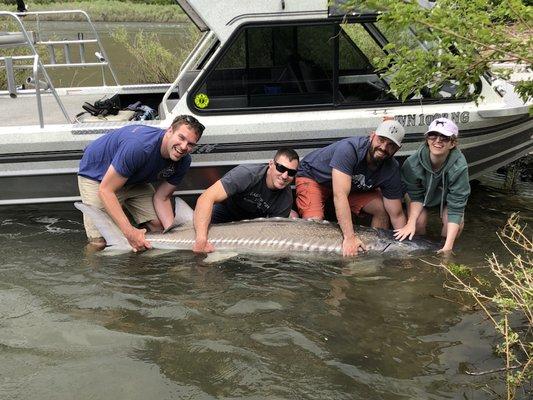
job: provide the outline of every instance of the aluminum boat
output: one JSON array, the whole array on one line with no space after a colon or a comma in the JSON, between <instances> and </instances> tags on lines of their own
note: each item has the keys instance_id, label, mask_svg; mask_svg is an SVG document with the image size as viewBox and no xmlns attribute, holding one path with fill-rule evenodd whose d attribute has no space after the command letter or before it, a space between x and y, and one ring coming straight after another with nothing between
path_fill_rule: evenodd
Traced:
<instances>
[{"instance_id":1,"label":"aluminum boat","mask_svg":"<svg viewBox=\"0 0 533 400\"><path fill-rule=\"evenodd\" d=\"M237 164L264 162L281 146L294 147L302 157L313 150L349 136L369 134L385 116L392 116L406 127L406 140L397 155L401 160L412 153L423 139L423 134L433 119L445 116L455 121L461 130L460 145L468 161L472 179L508 163L531 151L533 122L529 114L529 105L520 100L510 83L485 75L474 88L482 96L478 103L458 97L453 82L444 85L437 95L423 92L402 102L391 93L387 80L377 72L372 60L384 52L383 47L391 40L406 40L421 46L413 32L390 33L378 22L376 13L369 12L345 15L329 5L327 0L251 0L236 2L201 0L177 1L203 35L183 65L174 82L166 84L120 85L88 15L81 11L17 13L0 12L2 18L11 20L14 30L0 33L0 50L9 49L9 56L0 57L0 73L6 73L6 89L0 92L0 205L70 202L79 200L76 173L85 147L94 139L127 124L142 123L167 128L174 117L180 114L194 114L207 128L194 155L192 167L175 194L186 198L197 195ZM76 118L84 102L91 102L118 94L122 104L140 101L158 111L158 119L149 121L130 121L127 113L105 118ZM51 13L78 13L86 19L87 32L67 39L51 38L26 28L25 18L44 18ZM57 87L48 72L56 68L80 68L80 74L91 68L102 68L102 85L89 87ZM27 71L25 82L17 82L21 68ZM38 48L48 51L47 61L39 57Z\"/></svg>"}]
</instances>

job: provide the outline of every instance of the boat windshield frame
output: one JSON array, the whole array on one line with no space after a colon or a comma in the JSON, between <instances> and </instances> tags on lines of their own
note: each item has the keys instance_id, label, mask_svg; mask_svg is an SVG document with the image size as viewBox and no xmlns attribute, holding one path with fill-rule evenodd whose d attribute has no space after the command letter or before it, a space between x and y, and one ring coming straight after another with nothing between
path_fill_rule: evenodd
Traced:
<instances>
[{"instance_id":1,"label":"boat windshield frame","mask_svg":"<svg viewBox=\"0 0 533 400\"><path fill-rule=\"evenodd\" d=\"M339 67L338 42L334 47L332 77L330 78L333 91L332 102L312 104L285 104L258 106L218 107L219 108L198 107L198 96L203 94L202 89L232 47L248 29L255 29L281 27L303 28L313 26L331 26L336 29L337 34L342 32L342 23L359 24L375 43L386 54L383 46L388 43L387 38L376 25L378 14L374 13L354 16L337 17L322 19L304 19L266 22L256 21L244 23L237 28L223 45L223 48L214 55L214 59L209 61L207 66L202 75L190 88L187 94L187 103L191 110L199 114L232 114L271 112L304 111L320 109L324 110L342 108L355 109L373 107L387 107L403 106L411 104L456 103L467 101L466 97L417 98L411 98L403 102L391 95L378 100L374 99L368 101L342 102L338 101L339 77ZM373 73L376 77L372 83L385 93L385 89L390 95L390 89L386 80L382 76L381 72L374 69ZM481 81L474 90L481 90ZM249 104L250 95L247 95ZM424 49L423 43L419 42ZM335 41L339 40L335 36Z\"/></svg>"}]
</instances>

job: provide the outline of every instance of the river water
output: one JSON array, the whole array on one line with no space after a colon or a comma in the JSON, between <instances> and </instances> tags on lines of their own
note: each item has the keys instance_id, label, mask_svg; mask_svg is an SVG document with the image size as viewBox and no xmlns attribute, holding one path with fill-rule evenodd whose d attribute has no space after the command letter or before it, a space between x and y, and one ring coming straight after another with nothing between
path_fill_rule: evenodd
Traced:
<instances>
[{"instance_id":1,"label":"river water","mask_svg":"<svg viewBox=\"0 0 533 400\"><path fill-rule=\"evenodd\" d=\"M482 371L504 366L491 349L499 340L482 314L453 301L457 296L442 287L447 275L436 264L441 260L431 254L414 257L381 258L361 257L350 262L332 256L329 260L283 255L273 257L245 255L213 265L205 265L201 257L185 252L131 254L114 256L86 253L81 214L68 205L60 207L0 208L0 399L7 399L247 399L490 399L490 390L504 391L500 375L469 376L464 371ZM452 262L467 264L483 274L486 255L493 252L506 260L505 252L495 234L511 212L518 211L531 224L533 202L530 195L511 195L479 185L474 189L467 212L466 227Z\"/></svg>"},{"instance_id":2,"label":"river water","mask_svg":"<svg viewBox=\"0 0 533 400\"><path fill-rule=\"evenodd\" d=\"M433 255L395 258L362 257L349 261L333 257L329 260L283 255L270 257L245 255L213 265L204 264L201 257L185 252L131 254L115 256L86 253L81 214L71 206L42 206L0 210L0 399L209 399L218 398L247 399L486 399L505 389L500 374L470 376L465 371L484 371L504 366L491 350L499 339L482 314L456 302L457 296L442 287L448 277L437 264L442 260ZM467 211L466 228L457 247L458 253L451 261L471 266L483 275L486 256L493 252L505 260L506 254L495 233L513 211L520 211L524 221L533 220L531 191L516 196L483 186L475 187ZM131 82L128 57L108 36L117 24L96 24L121 82ZM179 42L180 26L172 27L143 24L125 24L130 33L140 29L156 31L169 47ZM73 31L76 23L59 23L51 31ZM66 83L74 77L58 77Z\"/></svg>"}]
</instances>

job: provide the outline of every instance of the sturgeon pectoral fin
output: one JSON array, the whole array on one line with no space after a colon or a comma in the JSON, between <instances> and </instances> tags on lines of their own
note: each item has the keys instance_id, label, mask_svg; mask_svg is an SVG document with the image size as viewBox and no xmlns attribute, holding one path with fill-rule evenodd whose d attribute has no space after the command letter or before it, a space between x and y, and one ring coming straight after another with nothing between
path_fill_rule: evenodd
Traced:
<instances>
[{"instance_id":1,"label":"sturgeon pectoral fin","mask_svg":"<svg viewBox=\"0 0 533 400\"><path fill-rule=\"evenodd\" d=\"M221 262L235 257L240 253L234 252L228 252L216 251L212 253L209 253L205 259L204 258L203 263L210 264Z\"/></svg>"},{"instance_id":2,"label":"sturgeon pectoral fin","mask_svg":"<svg viewBox=\"0 0 533 400\"><path fill-rule=\"evenodd\" d=\"M192 225L193 217L193 211L191 207L183 200L179 197L175 197L175 217L173 222L172 227L180 226L190 224L188 225Z\"/></svg>"},{"instance_id":3,"label":"sturgeon pectoral fin","mask_svg":"<svg viewBox=\"0 0 533 400\"><path fill-rule=\"evenodd\" d=\"M141 254L145 257L153 258L170 253L176 251L173 249L151 249L148 251L142 252Z\"/></svg>"}]
</instances>

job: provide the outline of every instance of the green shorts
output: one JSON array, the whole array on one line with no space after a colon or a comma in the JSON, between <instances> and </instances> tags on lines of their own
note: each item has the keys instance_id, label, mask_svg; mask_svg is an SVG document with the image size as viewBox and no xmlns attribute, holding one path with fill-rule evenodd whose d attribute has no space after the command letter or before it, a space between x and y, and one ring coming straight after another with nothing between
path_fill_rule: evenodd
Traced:
<instances>
[{"instance_id":1,"label":"green shorts","mask_svg":"<svg viewBox=\"0 0 533 400\"><path fill-rule=\"evenodd\" d=\"M153 203L153 196L155 191L152 185L148 183L143 183L121 188L116 193L120 203L129 213L137 224L139 224L157 219L157 215ZM95 181L78 175L78 184L81 197L83 203L93 206L105 211L104 206L98 195L98 191L100 183ZM84 215L84 224L87 236L91 240L103 237L90 219Z\"/></svg>"}]
</instances>

